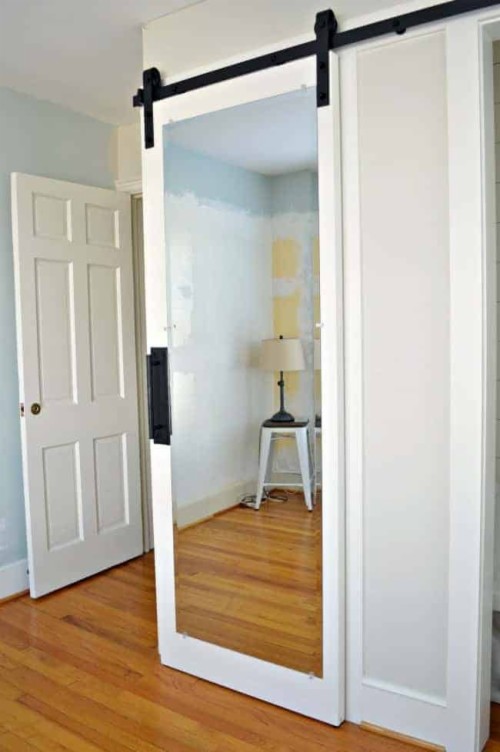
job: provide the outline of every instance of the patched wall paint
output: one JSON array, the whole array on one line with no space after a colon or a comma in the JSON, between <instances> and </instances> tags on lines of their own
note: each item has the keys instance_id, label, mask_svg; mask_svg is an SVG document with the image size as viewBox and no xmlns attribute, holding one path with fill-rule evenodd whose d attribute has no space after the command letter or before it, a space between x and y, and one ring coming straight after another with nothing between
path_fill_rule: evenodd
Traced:
<instances>
[{"instance_id":1,"label":"patched wall paint","mask_svg":"<svg viewBox=\"0 0 500 752\"><path fill-rule=\"evenodd\" d=\"M273 286L273 323L274 335L300 339L303 344L306 363L306 371L285 374L286 394L286 408L297 418L308 418L313 426L316 413L321 414L321 396L319 388L319 372L314 372L314 359L313 338L319 336L319 330L315 328L315 323L319 322L319 254L318 227L318 197L317 174L307 170L271 178ZM275 469L280 473L296 473L298 469L296 448L285 438L275 443ZM275 404L278 408L278 394L275 390ZM319 467L320 461L319 452L316 457Z\"/></svg>"},{"instance_id":2,"label":"patched wall paint","mask_svg":"<svg viewBox=\"0 0 500 752\"><path fill-rule=\"evenodd\" d=\"M275 238L273 242L272 260L273 264L273 279L295 279L298 273L301 249L298 241L294 238Z\"/></svg>"},{"instance_id":3,"label":"patched wall paint","mask_svg":"<svg viewBox=\"0 0 500 752\"><path fill-rule=\"evenodd\" d=\"M10 204L10 173L15 171L109 188L113 187L112 160L111 146L113 127L93 119L4 88L0 88L0 138L2 145L0 156L0 382L0 487L0 567L25 558L26 545L20 435L13 264Z\"/></svg>"},{"instance_id":4,"label":"patched wall paint","mask_svg":"<svg viewBox=\"0 0 500 752\"><path fill-rule=\"evenodd\" d=\"M274 287L273 307L274 335L277 337L282 336L286 338L294 338L299 337L300 332L299 321L299 310L302 300L301 290L297 289L290 290L288 285L281 286L277 283Z\"/></svg>"},{"instance_id":5,"label":"patched wall paint","mask_svg":"<svg viewBox=\"0 0 500 752\"><path fill-rule=\"evenodd\" d=\"M192 193L205 205L210 203L230 207L250 215L264 216L269 214L271 204L270 181L266 176L229 164L220 160L185 148L175 143L175 136L177 129L183 127L181 123L169 126L170 147L165 150L165 181L169 195L184 196Z\"/></svg>"},{"instance_id":6,"label":"patched wall paint","mask_svg":"<svg viewBox=\"0 0 500 752\"><path fill-rule=\"evenodd\" d=\"M259 369L258 354L261 340L272 335L272 290L269 206L269 181L265 177L168 143L165 152L165 171L168 277L173 417L172 458L173 491L177 523L181 527L237 503L242 493L254 491L258 459L258 441L260 424L272 406L271 375Z\"/></svg>"},{"instance_id":7,"label":"patched wall paint","mask_svg":"<svg viewBox=\"0 0 500 752\"><path fill-rule=\"evenodd\" d=\"M270 177L248 171L175 144L178 125L167 126L167 145L165 151L165 175L171 363L173 391L173 485L178 525L182 526L235 503L243 492L253 492L257 473L260 423L274 412L278 395L275 375L260 370L258 356L261 339L281 335L303 339L308 371L287 374L287 405L299 415L314 419L314 374L312 369L314 322L314 303L319 284L314 275L314 252L318 245L317 176L310 171ZM296 449L277 443L274 464L278 472L297 471Z\"/></svg>"}]
</instances>

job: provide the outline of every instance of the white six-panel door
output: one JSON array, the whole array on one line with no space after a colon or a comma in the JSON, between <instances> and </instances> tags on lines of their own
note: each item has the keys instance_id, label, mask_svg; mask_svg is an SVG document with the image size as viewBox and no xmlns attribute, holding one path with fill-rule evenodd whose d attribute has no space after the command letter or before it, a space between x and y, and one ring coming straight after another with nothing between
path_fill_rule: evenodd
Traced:
<instances>
[{"instance_id":1,"label":"white six-panel door","mask_svg":"<svg viewBox=\"0 0 500 752\"><path fill-rule=\"evenodd\" d=\"M130 207L130 197L112 191L21 174L12 174L12 195L21 421L30 585L32 597L39 596L143 553L140 490Z\"/></svg>"}]
</instances>

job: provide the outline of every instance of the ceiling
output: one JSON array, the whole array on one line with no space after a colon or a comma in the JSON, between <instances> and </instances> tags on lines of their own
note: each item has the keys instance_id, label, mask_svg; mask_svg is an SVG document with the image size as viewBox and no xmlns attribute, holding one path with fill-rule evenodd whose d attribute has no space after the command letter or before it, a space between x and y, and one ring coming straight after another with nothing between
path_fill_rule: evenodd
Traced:
<instances>
[{"instance_id":1,"label":"ceiling","mask_svg":"<svg viewBox=\"0 0 500 752\"><path fill-rule=\"evenodd\" d=\"M53 102L113 124L120 124L135 121L131 98L141 83L142 63L142 25L151 20L205 0L0 0L0 86L5 86Z\"/></svg>"},{"instance_id":2,"label":"ceiling","mask_svg":"<svg viewBox=\"0 0 500 752\"><path fill-rule=\"evenodd\" d=\"M278 175L306 169L317 170L317 136L316 132L317 114L315 89L308 89L219 111L166 126L169 140L190 150L198 152L236 166L266 175Z\"/></svg>"},{"instance_id":3,"label":"ceiling","mask_svg":"<svg viewBox=\"0 0 500 752\"><path fill-rule=\"evenodd\" d=\"M210 3L212 0L0 0L0 84L55 103L114 124L132 123L135 119L131 104L131 96L140 84L142 65L141 42L141 26L168 13L182 13L182 8L199 3ZM332 0L331 4L341 21L379 9L400 4L400 0ZM311 0L293 0L306 6L310 8ZM237 2L252 2L252 0L233 0L235 7Z\"/></svg>"}]
</instances>

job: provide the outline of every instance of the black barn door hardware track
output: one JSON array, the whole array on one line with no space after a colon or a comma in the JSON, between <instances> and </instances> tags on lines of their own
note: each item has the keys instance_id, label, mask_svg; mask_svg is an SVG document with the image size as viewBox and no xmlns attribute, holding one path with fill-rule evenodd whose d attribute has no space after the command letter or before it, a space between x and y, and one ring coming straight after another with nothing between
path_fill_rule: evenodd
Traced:
<instances>
[{"instance_id":1,"label":"black barn door hardware track","mask_svg":"<svg viewBox=\"0 0 500 752\"><path fill-rule=\"evenodd\" d=\"M143 72L143 86L133 98L133 106L144 108L144 123L145 149L154 147L154 133L153 106L154 102L189 92L194 90L315 55L317 59L317 107L327 106L329 102L329 51L392 33L400 35L417 26L442 20L466 13L481 10L500 4L500 0L454 0L342 32L337 31L337 21L332 10L322 11L316 15L315 31L316 39L311 41L253 58L170 84L162 85L160 71L153 67Z\"/></svg>"}]
</instances>

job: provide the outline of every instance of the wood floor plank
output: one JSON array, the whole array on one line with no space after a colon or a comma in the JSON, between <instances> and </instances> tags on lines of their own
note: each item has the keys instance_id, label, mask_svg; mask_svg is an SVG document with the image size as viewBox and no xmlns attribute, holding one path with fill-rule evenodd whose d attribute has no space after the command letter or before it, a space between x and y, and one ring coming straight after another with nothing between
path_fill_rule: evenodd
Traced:
<instances>
[{"instance_id":1,"label":"wood floor plank","mask_svg":"<svg viewBox=\"0 0 500 752\"><path fill-rule=\"evenodd\" d=\"M89 631L85 632L85 639L81 639L80 629L75 625L69 624L63 619L55 619L40 610L34 610L25 602L18 601L12 603L8 614L3 614L0 610L0 623L8 622L13 628L16 624L22 624L21 630L26 633L32 644L36 646L38 640L50 641L56 638L60 646L72 650L76 648L82 656L88 660L96 660L98 656L101 661L105 658L107 667L129 674L142 675L146 659L142 655L138 656L133 650L122 650L119 645Z\"/></svg>"},{"instance_id":2,"label":"wood floor plank","mask_svg":"<svg viewBox=\"0 0 500 752\"><path fill-rule=\"evenodd\" d=\"M0 750L7 752L33 752L36 748L28 742L24 740L19 736L13 733L9 732L0 736Z\"/></svg>"},{"instance_id":3,"label":"wood floor plank","mask_svg":"<svg viewBox=\"0 0 500 752\"><path fill-rule=\"evenodd\" d=\"M137 752L156 752L163 749L161 744L156 744L146 738L144 726L111 711L96 700L88 698L73 687L61 687L51 680L38 675L29 669L21 668L13 672L12 681L26 693L19 700L22 706L39 713L43 707L43 713L53 720L54 714L61 720L60 711L70 723L78 726L80 735L94 742L98 740L105 750L119 743L124 749L137 750ZM179 752L186 752L186 750L179 748Z\"/></svg>"},{"instance_id":4,"label":"wood floor plank","mask_svg":"<svg viewBox=\"0 0 500 752\"><path fill-rule=\"evenodd\" d=\"M500 703L492 703L491 707L490 736L490 745L485 748L490 752L496 749L500 752ZM497 746L492 743L494 742Z\"/></svg>"},{"instance_id":5,"label":"wood floor plank","mask_svg":"<svg viewBox=\"0 0 500 752\"><path fill-rule=\"evenodd\" d=\"M17 624L13 626L9 623L0 621L0 643L4 645L8 645L15 648L22 649L29 647L30 643L29 637L27 633L23 633L17 628ZM8 610L14 601L0 607L0 617L4 614L8 612Z\"/></svg>"},{"instance_id":6,"label":"wood floor plank","mask_svg":"<svg viewBox=\"0 0 500 752\"><path fill-rule=\"evenodd\" d=\"M157 752L162 748L146 745L139 739L123 733L121 729L107 723L98 714L92 718L85 717L81 718L70 709L70 713L64 712L56 705L39 697L25 695L19 700L23 705L38 712L54 722L64 729L74 733L86 741L91 742L102 752L118 752L122 750L129 750L133 752Z\"/></svg>"},{"instance_id":7,"label":"wood floor plank","mask_svg":"<svg viewBox=\"0 0 500 752\"><path fill-rule=\"evenodd\" d=\"M198 720L177 712L168 706L161 706L130 691L123 691L118 694L102 687L100 683L93 679L89 678L75 685L74 689L97 700L104 706L110 710L142 724L143 732L146 738L162 739L166 749L174 742L183 744L190 749L202 751L223 749L228 751L237 750L244 752L253 752L253 746L237 741L225 732L212 728L206 729L204 734L200 734L200 724Z\"/></svg>"},{"instance_id":8,"label":"wood floor plank","mask_svg":"<svg viewBox=\"0 0 500 752\"><path fill-rule=\"evenodd\" d=\"M53 738L45 736L34 729L27 731L23 729L18 729L15 735L26 743L30 745L30 747L41 752L68 752L66 747L60 743L60 742Z\"/></svg>"},{"instance_id":9,"label":"wood floor plank","mask_svg":"<svg viewBox=\"0 0 500 752\"><path fill-rule=\"evenodd\" d=\"M17 699L12 699L0 698L0 716L2 725L6 731L15 732L19 729L23 729L35 725L39 719L38 714L25 706L21 703L22 693L20 693Z\"/></svg>"},{"instance_id":10,"label":"wood floor plank","mask_svg":"<svg viewBox=\"0 0 500 752\"><path fill-rule=\"evenodd\" d=\"M155 620L150 617L146 618L123 611L123 606L119 609L103 604L89 596L82 590L77 592L66 589L57 593L58 598L44 598L36 601L36 607L54 617L64 619L69 616L78 617L96 624L101 629L107 625L112 624L115 635L119 633L135 641L140 645L147 647L157 647L157 632Z\"/></svg>"},{"instance_id":11,"label":"wood floor plank","mask_svg":"<svg viewBox=\"0 0 500 752\"><path fill-rule=\"evenodd\" d=\"M23 665L33 669L46 676L55 678L62 683L68 685L76 680L77 674L74 668L64 663L59 662L51 655L46 652L32 647L21 650L17 650L8 646L0 644L0 657L4 652L10 661L7 665L2 666L0 661L0 668L6 668L11 669Z\"/></svg>"},{"instance_id":12,"label":"wood floor plank","mask_svg":"<svg viewBox=\"0 0 500 752\"><path fill-rule=\"evenodd\" d=\"M86 740L82 737L45 718L41 718L34 726L26 730L24 737L33 744L38 744L43 750L43 745L46 740L57 742L63 749L69 752L100 752L101 748Z\"/></svg>"}]
</instances>

